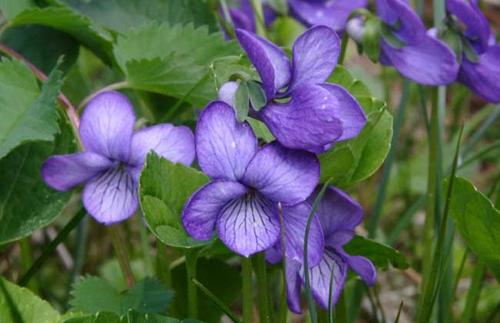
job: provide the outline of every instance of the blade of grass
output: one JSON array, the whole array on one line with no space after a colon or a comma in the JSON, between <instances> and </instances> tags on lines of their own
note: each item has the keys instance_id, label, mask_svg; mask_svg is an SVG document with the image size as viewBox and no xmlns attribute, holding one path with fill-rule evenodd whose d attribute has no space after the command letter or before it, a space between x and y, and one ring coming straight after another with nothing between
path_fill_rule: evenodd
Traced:
<instances>
[{"instance_id":1,"label":"blade of grass","mask_svg":"<svg viewBox=\"0 0 500 323\"><path fill-rule=\"evenodd\" d=\"M227 305L223 302L208 289L200 282L194 278L193 277L192 282L192 283L212 301L216 307L228 316L233 322L237 323L241 323L240 319L238 318L236 314L231 311Z\"/></svg>"},{"instance_id":2,"label":"blade of grass","mask_svg":"<svg viewBox=\"0 0 500 323\"><path fill-rule=\"evenodd\" d=\"M398 310L397 315L395 319L395 322L393 323L399 323L401 313L403 308L404 302L405 301L401 300Z\"/></svg>"},{"instance_id":3,"label":"blade of grass","mask_svg":"<svg viewBox=\"0 0 500 323\"><path fill-rule=\"evenodd\" d=\"M465 307L461 316L461 323L468 323L473 322L482 287L485 273L486 271L486 267L484 263L478 263L475 267L472 276L471 284L468 290Z\"/></svg>"}]
</instances>

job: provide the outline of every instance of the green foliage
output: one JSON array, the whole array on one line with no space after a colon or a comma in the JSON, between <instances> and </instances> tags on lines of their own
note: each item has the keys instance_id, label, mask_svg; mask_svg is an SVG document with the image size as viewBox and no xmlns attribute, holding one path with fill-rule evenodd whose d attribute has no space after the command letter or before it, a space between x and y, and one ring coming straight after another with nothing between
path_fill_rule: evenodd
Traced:
<instances>
[{"instance_id":1,"label":"green foliage","mask_svg":"<svg viewBox=\"0 0 500 323\"><path fill-rule=\"evenodd\" d=\"M122 34L131 28L139 26L152 21L161 22L167 22L172 25L179 23L183 24L188 23L193 23L196 27L205 25L209 27L210 31L214 31L218 28L214 17L207 1L203 0L94 0L86 1L76 0L64 0L62 1L79 12L89 17L95 24L101 28L105 28Z\"/></svg>"},{"instance_id":2,"label":"green foliage","mask_svg":"<svg viewBox=\"0 0 500 323\"><path fill-rule=\"evenodd\" d=\"M8 19L10 19L14 17L24 10L29 8L33 6L33 1L31 0L0 0L0 10L3 16L7 18Z\"/></svg>"},{"instance_id":3,"label":"green foliage","mask_svg":"<svg viewBox=\"0 0 500 323\"><path fill-rule=\"evenodd\" d=\"M118 64L125 74L128 82L133 88L167 95L183 99L188 102L200 107L217 97L217 85L214 81L221 83L226 81L232 73L227 71L214 72L214 63L218 60L226 60L228 56L234 56L239 54L239 50L235 43L225 41L220 33L210 34L206 27L195 28L192 24L172 26L168 24L149 24L133 30L119 37L114 51ZM217 75L217 81L213 75Z\"/></svg>"},{"instance_id":4,"label":"green foliage","mask_svg":"<svg viewBox=\"0 0 500 323\"><path fill-rule=\"evenodd\" d=\"M72 292L73 297L70 303L74 311L79 311L86 314L95 314L101 312L109 312L117 314L121 316L126 315L131 310L141 313L166 313L168 305L172 300L173 296L173 292L167 289L158 281L152 278L146 278L138 282L130 289L120 293L104 280L97 277L86 277L76 283Z\"/></svg>"},{"instance_id":5,"label":"green foliage","mask_svg":"<svg viewBox=\"0 0 500 323\"><path fill-rule=\"evenodd\" d=\"M0 158L4 157L8 153L16 147L24 143L32 141L52 141L55 134L59 132L57 121L58 121L57 107L56 102L62 82L62 73L57 70L53 71L43 86L40 94L36 100L28 105L20 106L16 96L23 92L29 97L34 93L38 92L38 88L29 69L22 62L6 60L0 63L0 102L8 103L0 105L0 113L4 116L1 121L0 144ZM4 79L9 77L8 81Z\"/></svg>"},{"instance_id":6,"label":"green foliage","mask_svg":"<svg viewBox=\"0 0 500 323\"><path fill-rule=\"evenodd\" d=\"M4 120L9 120L9 116L14 115L16 106L19 111L29 111L30 114L20 115L17 121L9 127L15 130L3 136L8 145L2 144L2 155L16 145L23 144L8 153L0 162L0 181L5 184L0 186L0 244L19 239L52 222L61 211L69 200L71 193L59 193L47 187L40 176L40 169L43 162L51 155L73 152L76 147L72 131L65 118L61 118L58 128L54 99L60 86L59 73L55 73L45 85L40 96L36 98L38 91L36 82L30 71L19 62L11 61L4 61L0 67L6 73L0 73L0 78L5 77L9 79L7 83L0 81L0 106L9 108L8 113L2 113ZM21 144L28 139L45 141L35 141ZM54 141L48 141L60 130Z\"/></svg>"},{"instance_id":7,"label":"green foliage","mask_svg":"<svg viewBox=\"0 0 500 323\"><path fill-rule=\"evenodd\" d=\"M189 248L205 244L206 242L194 240L185 233L181 221L181 215L184 205L193 192L208 181L207 176L196 170L178 163L175 164L150 152L140 179L140 201L146 222L149 227L152 231L164 244L175 247L185 248Z\"/></svg>"},{"instance_id":8,"label":"green foliage","mask_svg":"<svg viewBox=\"0 0 500 323\"><path fill-rule=\"evenodd\" d=\"M362 41L363 50L372 61L377 62L379 61L381 44L382 28L381 22L378 17L370 15L367 18L364 25Z\"/></svg>"},{"instance_id":9,"label":"green foliage","mask_svg":"<svg viewBox=\"0 0 500 323\"><path fill-rule=\"evenodd\" d=\"M211 259L200 258L197 264L197 275L196 279L200 282L221 301L228 306L235 302L241 294L242 287L240 273L235 267L215 258ZM187 317L187 295L186 272L185 263L184 263L172 269L172 277L173 287L176 293L174 301L175 317ZM222 313L206 295L198 290L198 305L199 319L206 322L219 322Z\"/></svg>"},{"instance_id":10,"label":"green foliage","mask_svg":"<svg viewBox=\"0 0 500 323\"><path fill-rule=\"evenodd\" d=\"M375 98L371 97L370 91L362 82L353 79L347 70L343 66L338 66L329 80L329 82L336 83L343 86L357 99L363 108L367 117L367 122L360 135L352 139L336 144L328 151L319 156L321 164L321 181L324 182L332 177L332 184L341 187L346 187L363 180L372 175L382 164L389 151L392 135L392 122L393 118L387 109L385 103Z\"/></svg>"},{"instance_id":11,"label":"green foliage","mask_svg":"<svg viewBox=\"0 0 500 323\"><path fill-rule=\"evenodd\" d=\"M366 257L372 261L376 267L383 269L387 269L390 264L396 268L401 269L405 269L409 266L404 256L398 251L384 244L356 235L349 243L344 246L346 252L351 255L357 255Z\"/></svg>"},{"instance_id":12,"label":"green foliage","mask_svg":"<svg viewBox=\"0 0 500 323\"><path fill-rule=\"evenodd\" d=\"M500 211L496 209L490 200L475 188L473 184L461 177L455 177L451 194L451 198L449 211L461 236L475 255L482 261L486 263L494 274L498 281L500 279L500 254L498 251L500 244ZM443 189L446 193L449 183L449 179L446 179L443 184Z\"/></svg>"},{"instance_id":13,"label":"green foliage","mask_svg":"<svg viewBox=\"0 0 500 323\"><path fill-rule=\"evenodd\" d=\"M55 310L46 302L37 297L37 296L27 289L18 286L0 277L0 317L2 323L12 323L29 322L50 323L57 322L59 318L59 313Z\"/></svg>"},{"instance_id":14,"label":"green foliage","mask_svg":"<svg viewBox=\"0 0 500 323\"><path fill-rule=\"evenodd\" d=\"M181 323L178 319L168 317L156 314L144 314L138 313L134 311L129 311L126 315L120 316L114 313L110 312L100 312L95 314L89 315L78 315L61 321L61 323ZM188 321L181 321L184 322Z\"/></svg>"}]
</instances>

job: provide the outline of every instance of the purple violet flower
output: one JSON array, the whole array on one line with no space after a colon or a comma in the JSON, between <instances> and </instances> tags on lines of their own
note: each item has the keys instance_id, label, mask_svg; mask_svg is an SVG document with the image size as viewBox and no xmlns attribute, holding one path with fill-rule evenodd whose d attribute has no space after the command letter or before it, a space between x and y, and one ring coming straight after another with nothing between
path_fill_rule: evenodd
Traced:
<instances>
[{"instance_id":1,"label":"purple violet flower","mask_svg":"<svg viewBox=\"0 0 500 323\"><path fill-rule=\"evenodd\" d=\"M142 129L134 133L135 116L132 105L127 97L117 92L104 92L92 99L87 106L82 115L79 133L85 151L72 154L51 156L42 166L41 174L44 180L49 186L59 191L66 191L80 184L84 184L83 197L83 205L90 215L98 221L107 225L124 220L133 215L138 206L137 189L138 179L148 152L152 150L173 162L179 162L187 165L191 164L195 156L194 137L190 129L184 126L176 127L170 124L161 124Z\"/></svg>"},{"instance_id":2,"label":"purple violet flower","mask_svg":"<svg viewBox=\"0 0 500 323\"><path fill-rule=\"evenodd\" d=\"M495 38L491 34L489 25L487 20L475 1L459 0L447 0L447 8L448 12L451 16L451 24L455 23L456 29L464 29L461 33L462 46L464 51L458 76L458 80L466 85L481 97L490 102L496 103L500 103L500 45L495 42ZM467 50L472 52L471 54L477 56L475 60L470 57ZM458 19L462 26L457 26L456 22Z\"/></svg>"},{"instance_id":3,"label":"purple violet flower","mask_svg":"<svg viewBox=\"0 0 500 323\"><path fill-rule=\"evenodd\" d=\"M291 14L298 20L308 27L315 25L323 25L329 27L337 32L342 32L345 28L348 19L351 13L356 9L366 7L368 0L289 0L288 2Z\"/></svg>"},{"instance_id":4,"label":"purple violet flower","mask_svg":"<svg viewBox=\"0 0 500 323\"><path fill-rule=\"evenodd\" d=\"M355 227L361 223L363 216L363 211L360 205L345 193L337 188L329 187L319 204L316 215L323 228L325 244L323 256L318 264L309 268L310 284L313 296L317 303L324 309L328 309L331 281L333 285L332 296L333 304L336 304L344 286L349 267L355 272L369 285L373 285L376 280L376 269L370 260L361 256L352 256L343 251L343 246L352 239L355 233ZM301 313L300 300L301 286L305 281L303 264L286 256L284 260L286 264L287 297L289 309L296 313ZM282 260L280 244L279 243L266 251L266 257L269 262L276 263ZM308 203L312 204L316 196L316 193L308 199Z\"/></svg>"},{"instance_id":5,"label":"purple violet flower","mask_svg":"<svg viewBox=\"0 0 500 323\"><path fill-rule=\"evenodd\" d=\"M284 51L271 42L252 33L240 29L236 30L238 40L259 73L268 104L259 111L252 111L251 114L265 123L276 138L283 146L294 149L302 149L317 153L327 150L333 143L357 136L367 122L364 111L354 97L340 85L324 83L336 66L340 52L340 44L337 34L331 29L325 26L315 26L298 37L293 46L293 58L291 63ZM220 88L219 97L227 103L232 105L237 87L236 83L229 83Z\"/></svg>"},{"instance_id":6,"label":"purple violet flower","mask_svg":"<svg viewBox=\"0 0 500 323\"><path fill-rule=\"evenodd\" d=\"M304 151L288 149L275 142L259 148L257 140L248 122L237 122L233 108L221 101L211 102L202 112L197 125L195 137L197 155L200 167L212 180L193 194L184 207L182 218L183 224L188 234L199 240L210 240L215 230L222 241L233 251L246 257L269 248L277 242L280 236L279 203L291 211L283 214L284 223L297 233L303 232L310 208L303 203L318 184L320 171L319 162L314 154ZM323 237L319 223L313 229L311 250L313 254L311 261L318 262L321 256L323 245ZM299 244L300 236L292 236L288 254L300 259L300 247L293 248Z\"/></svg>"},{"instance_id":7,"label":"purple violet flower","mask_svg":"<svg viewBox=\"0 0 500 323\"><path fill-rule=\"evenodd\" d=\"M458 66L455 55L444 43L428 34L422 21L405 0L376 0L377 14L384 24L386 32L382 34L380 62L385 65L393 66L405 77L418 83L426 85L442 85L454 82L458 71ZM360 42L363 34L363 23L356 17L348 23L347 31L355 41Z\"/></svg>"},{"instance_id":8,"label":"purple violet flower","mask_svg":"<svg viewBox=\"0 0 500 323\"><path fill-rule=\"evenodd\" d=\"M239 0L239 7L233 7L229 8L229 12L235 29L241 29L246 30L252 32L256 32L255 19L255 15L252 7L249 0ZM273 23L276 18L276 12L268 5L264 3L263 8L264 22L267 27Z\"/></svg>"}]
</instances>

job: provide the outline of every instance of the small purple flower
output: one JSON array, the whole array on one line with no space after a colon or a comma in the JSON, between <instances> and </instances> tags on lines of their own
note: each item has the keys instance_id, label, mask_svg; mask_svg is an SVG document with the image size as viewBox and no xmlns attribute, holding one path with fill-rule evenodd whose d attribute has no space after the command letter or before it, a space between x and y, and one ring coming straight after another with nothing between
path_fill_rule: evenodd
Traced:
<instances>
[{"instance_id":1,"label":"small purple flower","mask_svg":"<svg viewBox=\"0 0 500 323\"><path fill-rule=\"evenodd\" d=\"M240 29L236 31L238 40L259 73L267 100L266 106L259 111L252 111L252 115L264 122L276 138L283 146L294 149L302 149L317 153L327 150L333 143L357 136L366 123L365 114L356 99L343 87L325 82L335 67L340 53L340 46L337 34L330 28L323 26L315 26L298 37L293 46L293 59L291 63L284 51L271 42L252 33ZM218 96L229 104L233 103L234 94L237 88L233 82L222 87Z\"/></svg>"},{"instance_id":2,"label":"small purple flower","mask_svg":"<svg viewBox=\"0 0 500 323\"><path fill-rule=\"evenodd\" d=\"M320 221L324 234L324 252L323 256L318 264L309 268L310 283L312 294L318 304L327 310L330 293L330 284L333 283L332 296L333 305L337 302L344 286L349 268L356 272L369 285L373 285L376 280L376 269L370 260L361 256L352 256L343 251L343 245L350 241L354 235L356 226L361 223L363 215L362 207L345 193L338 189L329 186L318 206L316 216ZM295 313L301 313L300 296L301 286L305 281L303 264L285 256L288 307ZM267 260L274 264L282 260L280 245L278 244L266 252ZM308 203L312 204L316 196L315 194L308 199Z\"/></svg>"},{"instance_id":3,"label":"small purple flower","mask_svg":"<svg viewBox=\"0 0 500 323\"><path fill-rule=\"evenodd\" d=\"M490 102L500 103L500 45L496 44L494 36L491 34L489 25L486 18L477 5L476 1L458 0L447 0L447 9L451 17L450 23L455 25L455 30L462 29L462 46L464 50L458 76L458 80L466 85L481 97ZM477 56L475 60L470 57L467 50L472 52L472 55ZM455 23L457 19L461 22L461 26Z\"/></svg>"},{"instance_id":4,"label":"small purple flower","mask_svg":"<svg viewBox=\"0 0 500 323\"><path fill-rule=\"evenodd\" d=\"M298 20L308 27L315 25L323 25L329 27L337 32L342 32L345 28L348 19L351 13L356 9L366 7L368 0L289 0L288 2L291 14Z\"/></svg>"},{"instance_id":5,"label":"small purple flower","mask_svg":"<svg viewBox=\"0 0 500 323\"><path fill-rule=\"evenodd\" d=\"M384 24L386 32L382 34L380 62L385 65L393 66L405 77L418 83L426 85L442 85L452 83L456 78L458 67L455 55L444 43L428 34L422 21L405 0L376 0L377 14ZM348 23L347 31L355 41L361 41L363 24L359 22L359 18L355 18Z\"/></svg>"},{"instance_id":6,"label":"small purple flower","mask_svg":"<svg viewBox=\"0 0 500 323\"><path fill-rule=\"evenodd\" d=\"M239 7L233 7L229 8L229 12L235 29L243 29L252 32L256 32L255 21L255 15L252 7L249 0L239 0ZM264 21L265 25L269 26L273 23L276 18L276 12L268 5L264 3L263 7Z\"/></svg>"},{"instance_id":7,"label":"small purple flower","mask_svg":"<svg viewBox=\"0 0 500 323\"><path fill-rule=\"evenodd\" d=\"M213 180L194 193L184 207L182 219L186 231L194 238L200 240L210 240L215 230L222 241L233 251L246 257L267 249L278 241L280 234L279 202L286 207L297 205L306 200L319 182L319 163L314 154L308 152L288 149L275 142L259 148L257 139L247 122L238 123L233 108L221 101L216 101L209 104L200 115L195 134L196 150L200 167ZM308 210L303 208L292 214L284 214L284 223L302 225L307 217ZM322 248L322 232L314 235L319 236L318 249ZM297 231L303 230L300 226Z\"/></svg>"},{"instance_id":8,"label":"small purple flower","mask_svg":"<svg viewBox=\"0 0 500 323\"><path fill-rule=\"evenodd\" d=\"M138 179L148 152L152 150L173 162L179 162L187 165L191 164L195 156L194 137L190 129L184 126L176 127L170 124L162 124L142 129L134 133L135 115L130 101L123 95L117 92L105 92L92 99L82 115L79 133L85 151L73 154L52 156L43 164L41 172L44 180L49 186L59 191L66 191L80 184L84 184L83 197L83 204L88 213L99 222L109 225L126 219L134 214L138 206L137 189Z\"/></svg>"}]
</instances>

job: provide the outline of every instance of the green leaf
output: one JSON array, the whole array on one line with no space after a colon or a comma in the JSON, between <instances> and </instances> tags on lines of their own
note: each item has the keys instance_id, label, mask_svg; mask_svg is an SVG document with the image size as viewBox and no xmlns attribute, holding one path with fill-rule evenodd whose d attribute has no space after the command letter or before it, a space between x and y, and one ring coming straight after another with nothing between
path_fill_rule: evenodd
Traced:
<instances>
[{"instance_id":1,"label":"green leaf","mask_svg":"<svg viewBox=\"0 0 500 323\"><path fill-rule=\"evenodd\" d=\"M212 32L218 30L217 23L207 0L150 0L146 1L140 0L89 0L85 1L77 0L66 0L62 1L74 9L90 18L95 24L101 28L106 28L120 33L124 33L130 29L153 21L160 22L167 22L171 25L179 23L183 24L192 23L197 27L207 25Z\"/></svg>"},{"instance_id":2,"label":"green leaf","mask_svg":"<svg viewBox=\"0 0 500 323\"><path fill-rule=\"evenodd\" d=\"M197 241L188 236L182 227L181 216L184 205L193 192L204 184L208 182L208 177L202 173L194 169L179 163L175 164L150 152L140 178L140 183L139 187L141 207L143 211L147 225L151 230L164 244L175 247L184 248L189 248L198 246L208 243L205 241Z\"/></svg>"},{"instance_id":3,"label":"green leaf","mask_svg":"<svg viewBox=\"0 0 500 323\"><path fill-rule=\"evenodd\" d=\"M128 83L134 88L184 99L185 101L198 106L202 106L217 97L217 87L214 81L214 63L219 60L227 60L227 56L234 57L241 53L234 41L226 42L220 33L210 34L205 27L195 28L192 24L171 26L167 24L149 24L133 30L118 38L114 51L118 64L124 72ZM231 74L227 69L217 75L217 82L225 82Z\"/></svg>"},{"instance_id":4,"label":"green leaf","mask_svg":"<svg viewBox=\"0 0 500 323\"><path fill-rule=\"evenodd\" d=\"M138 282L130 289L124 292L120 292L115 289L104 280L97 277L87 277L76 282L72 292L72 298L70 302L73 310L88 314L95 314L101 312L109 312L121 315L126 315L131 310L141 313L166 313L168 305L173 300L173 292L167 289L158 281L152 278L146 278Z\"/></svg>"},{"instance_id":5,"label":"green leaf","mask_svg":"<svg viewBox=\"0 0 500 323\"><path fill-rule=\"evenodd\" d=\"M234 103L234 107L236 114L237 120L241 122L243 121L247 118L249 110L249 90L246 81L245 83L244 81L239 83L239 85L235 94Z\"/></svg>"},{"instance_id":6,"label":"green leaf","mask_svg":"<svg viewBox=\"0 0 500 323\"><path fill-rule=\"evenodd\" d=\"M1 42L10 48L21 54L29 61L42 70L45 74L49 74L56 65L60 57L63 56L63 61L58 68L65 72L73 65L78 57L79 51L79 43L71 36L63 32L48 27L36 25L29 25L12 28L8 28L1 36Z\"/></svg>"},{"instance_id":7,"label":"green leaf","mask_svg":"<svg viewBox=\"0 0 500 323\"><path fill-rule=\"evenodd\" d=\"M71 129L66 118L61 118L60 125L61 132L54 142L37 142L24 144L16 148L0 161L0 181L5 184L0 186L0 244L16 240L29 235L34 231L51 223L61 212L71 197L71 192L57 192L46 186L40 175L40 170L43 162L51 155L75 152L76 144Z\"/></svg>"},{"instance_id":8,"label":"green leaf","mask_svg":"<svg viewBox=\"0 0 500 323\"><path fill-rule=\"evenodd\" d=\"M363 256L371 260L377 268L387 269L390 263L396 268L401 269L405 269L409 266L404 256L398 251L384 244L356 235L351 241L344 246L345 251L349 254Z\"/></svg>"},{"instance_id":9,"label":"green leaf","mask_svg":"<svg viewBox=\"0 0 500 323\"><path fill-rule=\"evenodd\" d=\"M24 143L31 141L52 141L55 135L59 130L57 121L58 119L56 100L62 83L62 73L55 69L44 84L39 97L33 103L24 105L19 104L18 97L25 92L28 97L31 97L33 92L38 92L38 88L34 82L31 72L22 62L5 60L0 65L0 102L5 103L0 105L0 114L4 116L0 121L0 158L4 157L14 148ZM16 74L19 70L20 74Z\"/></svg>"},{"instance_id":10,"label":"green leaf","mask_svg":"<svg viewBox=\"0 0 500 323\"><path fill-rule=\"evenodd\" d=\"M29 290L18 286L0 277L0 316L2 323L34 322L47 323L57 322L59 319L59 313L54 309L45 301L39 298Z\"/></svg>"},{"instance_id":11,"label":"green leaf","mask_svg":"<svg viewBox=\"0 0 500 323\"><path fill-rule=\"evenodd\" d=\"M249 81L247 82L248 92L249 98L251 103L254 110L259 111L266 105L267 101L265 93L262 87L258 82L254 81Z\"/></svg>"},{"instance_id":12,"label":"green leaf","mask_svg":"<svg viewBox=\"0 0 500 323\"><path fill-rule=\"evenodd\" d=\"M479 259L487 264L498 280L500 280L500 254L498 251L500 244L500 211L496 209L490 200L475 188L473 184L461 177L455 177L452 190L449 211L461 236L472 251ZM443 191L447 192L450 179L446 179L443 183Z\"/></svg>"},{"instance_id":13,"label":"green leaf","mask_svg":"<svg viewBox=\"0 0 500 323\"><path fill-rule=\"evenodd\" d=\"M113 60L112 53L112 47L110 38L98 32L93 26L90 20L86 17L82 16L70 9L60 5L55 7L35 8L28 9L21 12L10 20L10 26L13 27L28 25L41 25L59 30L72 36L94 52L100 58L107 64L111 64Z\"/></svg>"},{"instance_id":14,"label":"green leaf","mask_svg":"<svg viewBox=\"0 0 500 323\"><path fill-rule=\"evenodd\" d=\"M14 17L21 12L26 9L33 7L33 1L31 0L0 0L0 11L3 16L8 19L10 19Z\"/></svg>"},{"instance_id":15,"label":"green leaf","mask_svg":"<svg viewBox=\"0 0 500 323\"><path fill-rule=\"evenodd\" d=\"M110 312L100 312L95 314L89 315L76 315L66 319L62 320L61 323L181 323L178 319L168 317L156 314L142 314L135 311L129 311L126 315L120 316L114 313Z\"/></svg>"},{"instance_id":16,"label":"green leaf","mask_svg":"<svg viewBox=\"0 0 500 323\"><path fill-rule=\"evenodd\" d=\"M215 258L212 259L200 258L197 264L197 279L220 300L229 307L241 296L241 275L237 268ZM173 308L175 308L177 317L184 317L188 316L187 309L186 270L184 262L172 269L172 282L176 295ZM199 319L206 322L220 322L222 312L212 303L214 302L198 289L198 307Z\"/></svg>"},{"instance_id":17,"label":"green leaf","mask_svg":"<svg viewBox=\"0 0 500 323\"><path fill-rule=\"evenodd\" d=\"M342 187L346 187L363 180L372 175L382 164L389 151L392 137L392 116L386 108L385 103L377 99L372 97L368 89L362 82L353 79L349 72L343 66L338 66L331 77L329 78L329 82L336 83L341 85L354 95L363 108L367 117L367 123L359 135L352 139L338 143L329 150L319 156L321 164L321 181L324 182L332 177L332 184Z\"/></svg>"}]
</instances>

